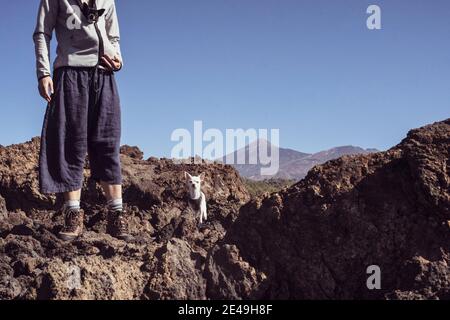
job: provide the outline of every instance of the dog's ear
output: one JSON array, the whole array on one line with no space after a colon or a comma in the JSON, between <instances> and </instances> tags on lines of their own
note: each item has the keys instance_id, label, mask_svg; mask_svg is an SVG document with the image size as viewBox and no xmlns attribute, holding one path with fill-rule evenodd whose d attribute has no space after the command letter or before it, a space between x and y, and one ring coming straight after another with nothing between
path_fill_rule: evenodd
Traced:
<instances>
[{"instance_id":1,"label":"dog's ear","mask_svg":"<svg viewBox=\"0 0 450 320\"><path fill-rule=\"evenodd\" d=\"M184 174L184 178L187 180L192 178L192 177L189 173L185 171Z\"/></svg>"},{"instance_id":2,"label":"dog's ear","mask_svg":"<svg viewBox=\"0 0 450 320\"><path fill-rule=\"evenodd\" d=\"M204 181L205 177L206 176L204 172L202 173L201 173L199 177L201 181Z\"/></svg>"},{"instance_id":3,"label":"dog's ear","mask_svg":"<svg viewBox=\"0 0 450 320\"><path fill-rule=\"evenodd\" d=\"M105 9L102 9L98 10L98 16L100 17L105 13Z\"/></svg>"}]
</instances>

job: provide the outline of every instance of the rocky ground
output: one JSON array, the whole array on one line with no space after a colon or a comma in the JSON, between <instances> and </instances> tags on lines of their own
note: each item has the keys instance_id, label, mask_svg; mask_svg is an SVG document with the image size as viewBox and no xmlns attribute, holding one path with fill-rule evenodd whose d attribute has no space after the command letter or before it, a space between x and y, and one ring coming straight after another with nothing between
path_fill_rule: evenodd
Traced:
<instances>
[{"instance_id":1,"label":"rocky ground","mask_svg":"<svg viewBox=\"0 0 450 320\"><path fill-rule=\"evenodd\" d=\"M289 189L251 202L242 208L238 218L228 231L226 236L210 253L206 262L207 296L211 298L328 299L450 299L450 169L450 120L409 132L405 140L387 152L361 156L344 157L314 168L305 179ZM367 290L367 266L378 265L381 269L381 290Z\"/></svg>"},{"instance_id":2,"label":"rocky ground","mask_svg":"<svg viewBox=\"0 0 450 320\"><path fill-rule=\"evenodd\" d=\"M144 161L138 148L122 147L124 198L131 213L131 226L137 241L128 244L105 235L104 199L99 188L88 179L90 166L86 165L83 204L86 214L86 234L72 243L61 242L56 236L63 219L57 208L62 199L39 195L37 169L39 138L20 145L0 147L0 299L328 299L450 299L450 214L449 175L450 119L410 132L405 140L389 151L367 155L344 157L313 168L305 179L289 188L251 200L238 174L231 167L209 162L197 165L175 164L170 160L150 158ZM204 191L208 199L210 221L199 229L196 219L186 205L183 178L183 171L206 174ZM366 286L366 268L370 265L379 265L382 272L382 290L368 290Z\"/></svg>"},{"instance_id":3,"label":"rocky ground","mask_svg":"<svg viewBox=\"0 0 450 320\"><path fill-rule=\"evenodd\" d=\"M39 139L34 139L29 143L0 148L0 298L9 299L205 299L205 280L201 271L208 252L225 233L237 216L240 206L249 200L249 196L235 170L220 164L180 165L164 159L153 159L143 160L139 148L122 147L122 155L124 186L124 198L131 213L131 229L137 240L130 244L115 239L104 233L106 228L103 196L98 186L87 178L89 174L88 163L85 172L82 205L86 214L86 233L74 243L61 242L56 236L63 221L59 210L61 199L41 195L38 191L38 176L37 171ZM186 204L183 171L194 173L206 172L203 190L208 198L210 219L204 227L198 228L196 219Z\"/></svg>"}]
</instances>

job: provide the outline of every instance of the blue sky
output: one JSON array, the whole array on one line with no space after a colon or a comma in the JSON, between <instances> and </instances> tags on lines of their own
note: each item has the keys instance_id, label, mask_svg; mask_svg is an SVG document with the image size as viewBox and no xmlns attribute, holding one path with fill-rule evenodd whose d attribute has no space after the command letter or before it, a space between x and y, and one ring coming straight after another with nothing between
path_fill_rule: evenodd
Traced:
<instances>
[{"instance_id":1,"label":"blue sky","mask_svg":"<svg viewBox=\"0 0 450 320\"><path fill-rule=\"evenodd\" d=\"M123 118L123 143L140 146L148 156L169 156L174 143L169 140L172 130L179 128L193 129L193 120L203 120L205 128L280 128L280 145L309 153L340 145L350 144L370 148L386 149L399 142L409 129L449 117L450 103L450 2L446 0L427 1L423 0L368 1L362 0L145 0L116 0L120 20L125 67L117 77L121 94ZM0 13L0 38L2 45L2 75L0 79L2 115L0 119L0 144L7 145L22 142L40 134L45 107L36 90L32 36L35 23L38 0L26 1L3 1ZM382 10L382 30L371 31L366 28L366 8L371 4L378 4Z\"/></svg>"}]
</instances>

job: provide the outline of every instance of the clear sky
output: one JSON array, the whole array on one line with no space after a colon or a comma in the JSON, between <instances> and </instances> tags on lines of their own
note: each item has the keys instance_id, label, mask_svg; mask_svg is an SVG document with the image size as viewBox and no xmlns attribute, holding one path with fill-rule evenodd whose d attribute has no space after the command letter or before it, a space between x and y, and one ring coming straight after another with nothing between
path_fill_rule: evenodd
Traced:
<instances>
[{"instance_id":1,"label":"clear sky","mask_svg":"<svg viewBox=\"0 0 450 320\"><path fill-rule=\"evenodd\" d=\"M123 143L140 146L148 156L169 156L174 143L169 140L172 130L179 128L193 129L193 120L203 120L205 128L280 128L280 145L309 153L337 146L350 144L370 148L386 149L399 142L409 129L450 117L450 2L446 0L391 0L387 1L339 0L116 0L121 28L125 67L117 77L121 94L123 117ZM45 106L37 94L32 37L39 0L15 1L3 1L0 13L1 69L0 85L1 91L0 144L6 145L22 142L40 134ZM366 9L371 4L378 4L382 10L382 30L371 31L366 28Z\"/></svg>"}]
</instances>

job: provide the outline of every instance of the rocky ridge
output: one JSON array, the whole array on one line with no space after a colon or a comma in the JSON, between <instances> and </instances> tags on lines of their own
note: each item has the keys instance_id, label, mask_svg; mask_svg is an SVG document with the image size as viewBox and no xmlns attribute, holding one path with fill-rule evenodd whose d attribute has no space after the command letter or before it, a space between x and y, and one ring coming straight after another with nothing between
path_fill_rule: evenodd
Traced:
<instances>
[{"instance_id":1,"label":"rocky ridge","mask_svg":"<svg viewBox=\"0 0 450 320\"><path fill-rule=\"evenodd\" d=\"M82 200L86 215L86 234L72 243L64 243L56 237L63 219L57 208L61 202L59 198L39 195L37 170L39 138L23 144L0 148L0 299L371 299L450 299L450 180L449 175L450 123L449 119L410 132L400 144L385 152L343 157L313 168L304 179L292 187L251 200L238 174L233 168L216 163L178 164L170 160L151 158L145 161L139 148L124 146L122 150L124 185L124 198L128 205L131 228L137 237L134 243L124 243L105 234L105 215L101 190L88 178L90 165L86 165ZM207 225L199 228L195 218L186 205L183 178L183 171L206 174L204 191L208 199L210 218ZM381 290L368 290L366 268L377 264L381 270Z\"/></svg>"}]
</instances>

